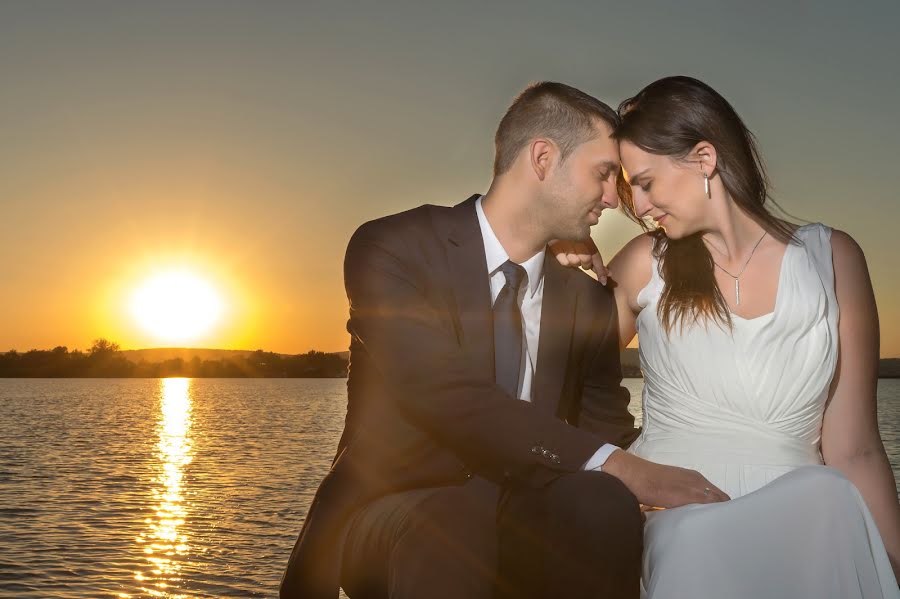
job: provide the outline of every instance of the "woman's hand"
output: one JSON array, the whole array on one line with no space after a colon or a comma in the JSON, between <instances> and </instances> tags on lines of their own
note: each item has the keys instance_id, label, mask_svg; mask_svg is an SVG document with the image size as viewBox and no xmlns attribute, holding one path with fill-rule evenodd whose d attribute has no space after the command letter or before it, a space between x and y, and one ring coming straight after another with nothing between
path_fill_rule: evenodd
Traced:
<instances>
[{"instance_id":1,"label":"woman's hand","mask_svg":"<svg viewBox=\"0 0 900 599\"><path fill-rule=\"evenodd\" d=\"M589 238L588 240L580 241L552 240L548 246L562 266L573 267L580 267L586 270L593 270L597 275L599 280L603 285L607 284L609 273L593 240Z\"/></svg>"}]
</instances>

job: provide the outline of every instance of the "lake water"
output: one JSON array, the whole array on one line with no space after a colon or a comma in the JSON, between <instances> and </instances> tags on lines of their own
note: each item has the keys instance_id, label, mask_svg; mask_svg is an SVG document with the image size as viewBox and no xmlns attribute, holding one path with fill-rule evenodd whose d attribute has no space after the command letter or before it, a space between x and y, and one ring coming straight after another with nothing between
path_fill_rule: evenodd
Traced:
<instances>
[{"instance_id":1,"label":"lake water","mask_svg":"<svg viewBox=\"0 0 900 599\"><path fill-rule=\"evenodd\" d=\"M273 597L316 486L328 468L343 425L346 396L344 379L0 379L0 597L31 599L101 597ZM900 481L900 379L882 379L878 387L880 427L896 476ZM640 417L641 379L626 379L635 415Z\"/></svg>"}]
</instances>

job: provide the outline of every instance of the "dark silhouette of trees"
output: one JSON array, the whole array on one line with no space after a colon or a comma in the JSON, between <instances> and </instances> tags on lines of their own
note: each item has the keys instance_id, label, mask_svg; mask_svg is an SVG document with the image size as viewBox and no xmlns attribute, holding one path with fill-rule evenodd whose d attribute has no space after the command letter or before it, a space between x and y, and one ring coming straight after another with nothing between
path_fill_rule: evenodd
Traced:
<instances>
[{"instance_id":1,"label":"dark silhouette of trees","mask_svg":"<svg viewBox=\"0 0 900 599\"><path fill-rule=\"evenodd\" d=\"M285 355L257 350L249 354L232 356L215 360L202 360L196 355L190 360L175 358L157 362L143 360L132 362L121 353L119 345L106 339L95 339L87 353L76 349L70 352L66 346L58 346L50 350L32 350L22 353L13 350L0 354L0 377L19 377L23 378L42 377L147 377L151 378L181 376L196 378L225 377L329 378L346 377L348 360L340 355L314 351L305 354Z\"/></svg>"}]
</instances>

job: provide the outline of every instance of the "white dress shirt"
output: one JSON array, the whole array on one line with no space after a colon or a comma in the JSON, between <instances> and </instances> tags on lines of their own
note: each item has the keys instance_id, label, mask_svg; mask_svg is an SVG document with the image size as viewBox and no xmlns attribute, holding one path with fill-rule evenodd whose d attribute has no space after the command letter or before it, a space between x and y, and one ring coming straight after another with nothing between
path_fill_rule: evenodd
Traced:
<instances>
[{"instance_id":1,"label":"white dress shirt","mask_svg":"<svg viewBox=\"0 0 900 599\"><path fill-rule=\"evenodd\" d=\"M521 264L526 273L525 285L520 286L518 300L523 320L523 339L524 349L520 366L519 387L517 395L519 400L532 401L532 383L537 362L544 280L543 267L546 251L546 247ZM491 302L493 303L506 283L506 278L500 268L510 257L497 238L483 210L481 196L476 201L475 206L484 245L488 273L490 277ZM611 444L604 444L584 465L583 470L599 470L611 453L620 448Z\"/></svg>"}]
</instances>

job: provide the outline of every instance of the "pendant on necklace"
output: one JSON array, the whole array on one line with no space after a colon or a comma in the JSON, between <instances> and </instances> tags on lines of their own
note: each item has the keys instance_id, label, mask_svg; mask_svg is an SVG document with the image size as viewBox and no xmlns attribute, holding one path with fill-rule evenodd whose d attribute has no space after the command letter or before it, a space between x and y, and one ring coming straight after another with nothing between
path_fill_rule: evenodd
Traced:
<instances>
[{"instance_id":1,"label":"pendant on necklace","mask_svg":"<svg viewBox=\"0 0 900 599\"><path fill-rule=\"evenodd\" d=\"M740 296L739 279L735 278L735 287L736 305L740 305Z\"/></svg>"}]
</instances>

